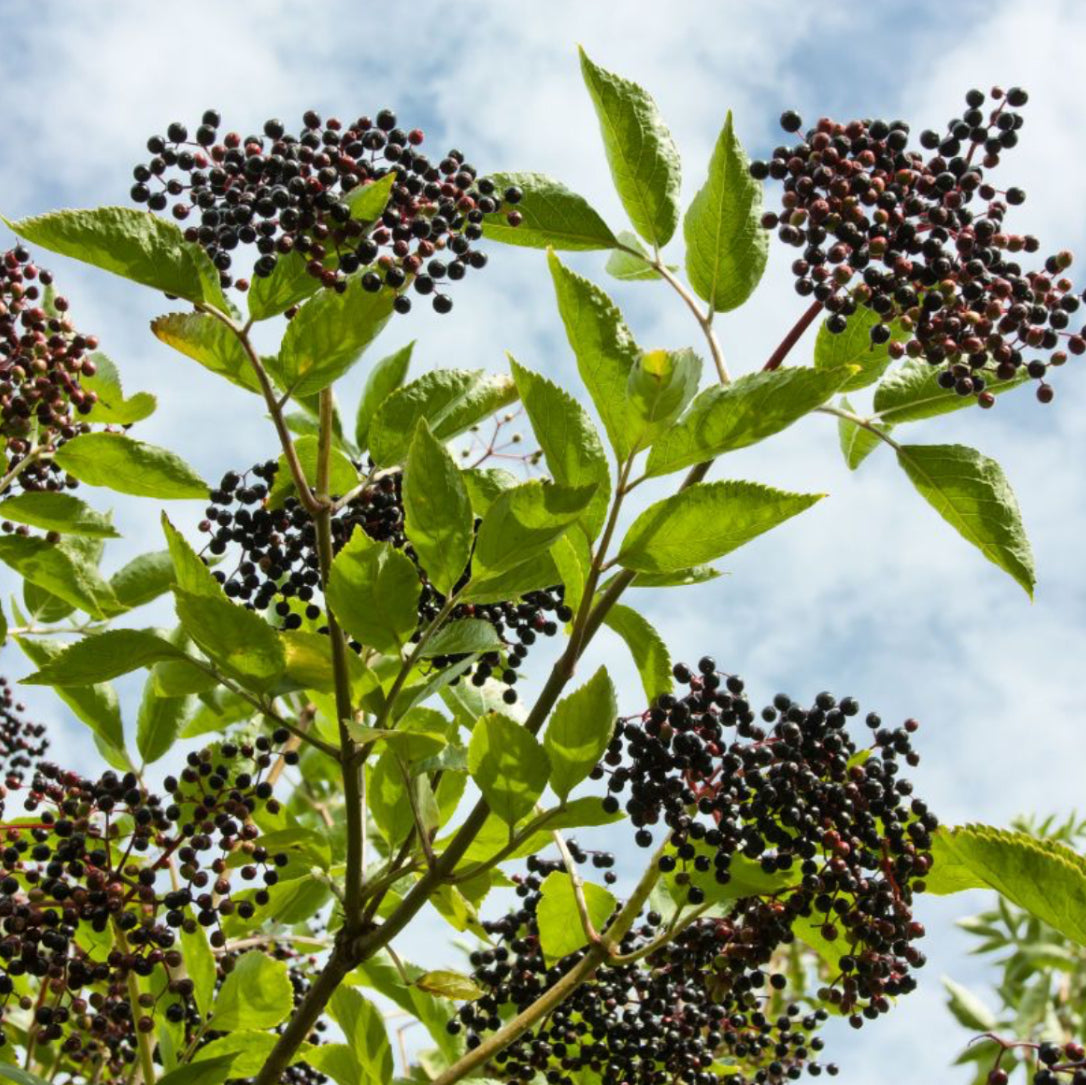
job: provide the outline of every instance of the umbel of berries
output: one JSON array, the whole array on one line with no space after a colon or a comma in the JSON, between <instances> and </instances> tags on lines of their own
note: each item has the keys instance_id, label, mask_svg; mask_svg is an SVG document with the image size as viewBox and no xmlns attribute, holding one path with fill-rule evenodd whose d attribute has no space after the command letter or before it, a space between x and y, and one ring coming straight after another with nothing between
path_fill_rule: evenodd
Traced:
<instances>
[{"instance_id":1,"label":"umbel of berries","mask_svg":"<svg viewBox=\"0 0 1086 1085\"><path fill-rule=\"evenodd\" d=\"M396 292L394 308L403 314L412 308L406 289L431 298L433 309L442 314L452 309L451 287L470 271L484 268L488 256L477 248L487 216L502 215L507 225L519 225L521 192L515 187L501 189L475 169L456 148L434 161L421 150L423 131L402 129L394 113L386 109L347 123L306 111L299 134L288 132L282 120L268 119L260 135L220 134L220 113L209 109L194 132L178 121L147 141L151 161L135 166L131 198L153 211L169 211L185 228L186 239L201 244L219 270L223 285L248 290L249 280L231 276L238 247L255 247L254 276L269 277L282 259L298 253L307 272L326 287L344 291L349 276L360 273L363 287L374 293L386 288Z\"/></svg>"},{"instance_id":2,"label":"umbel of berries","mask_svg":"<svg viewBox=\"0 0 1086 1085\"><path fill-rule=\"evenodd\" d=\"M609 809L625 805L641 847L653 845L658 825L672 845L659 859L660 868L693 905L701 904L710 892L753 875L773 878L773 902L740 902L732 918L753 931L741 967L768 962L778 946L791 940L796 922L811 924L835 951L835 974L822 996L848 1016L855 1028L889 1010L891 999L916 987L910 970L924 965L924 954L913 944L925 931L912 914L912 904L932 863L931 834L939 823L900 771L901 762L912 767L920 761L912 746L915 719L891 729L873 712L864 717L872 741L865 751L849 733L849 721L861 711L856 701L822 692L806 707L781 694L757 716L738 676L719 673L713 659L705 656L695 669L679 664L674 675L689 691L681 697L665 694L641 716L621 720L594 778L607 780Z\"/></svg>"},{"instance_id":3,"label":"umbel of berries","mask_svg":"<svg viewBox=\"0 0 1086 1085\"><path fill-rule=\"evenodd\" d=\"M34 446L48 451L90 428L78 418L90 412L98 398L94 392L83 387L81 381L96 374L96 364L91 354L99 345L96 337L77 332L68 313L69 303L64 297L52 294L53 274L35 264L29 251L21 245L0 254L0 438L6 441L9 471L17 467ZM35 459L19 473L20 484L27 490L63 488L65 474L46 459Z\"/></svg>"},{"instance_id":4,"label":"umbel of berries","mask_svg":"<svg viewBox=\"0 0 1086 1085\"><path fill-rule=\"evenodd\" d=\"M1026 199L1021 188L997 188L987 175L1018 142L1026 91L995 88L988 94L970 89L963 112L950 120L943 131L927 130L920 134L921 151L909 150L910 127L902 121L821 119L793 144L776 147L771 159L750 164L755 178L770 177L784 183L780 211L766 215L762 223L799 252L792 266L797 292L812 297L828 311L827 329L840 333L860 308L872 313L871 342L887 345L892 357L922 358L937 368L940 385L990 408L995 402L992 386L1027 375L1037 381L1037 399L1047 404L1053 397L1048 371L1086 350L1086 328L1075 324L1081 300L1064 274L1073 257L1063 249L1030 267L1024 262L1040 250L1037 238L1011 230L1008 211ZM804 127L798 114L786 111L780 122L787 133L798 136Z\"/></svg>"}]
</instances>

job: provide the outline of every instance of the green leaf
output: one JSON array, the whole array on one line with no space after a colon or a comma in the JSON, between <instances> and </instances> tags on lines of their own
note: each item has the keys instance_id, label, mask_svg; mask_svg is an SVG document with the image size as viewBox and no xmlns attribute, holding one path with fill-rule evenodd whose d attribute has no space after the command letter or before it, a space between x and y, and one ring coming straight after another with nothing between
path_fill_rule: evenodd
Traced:
<instances>
[{"instance_id":1,"label":"green leaf","mask_svg":"<svg viewBox=\"0 0 1086 1085\"><path fill-rule=\"evenodd\" d=\"M876 433L846 418L838 417L838 431L840 446L847 465L851 470L855 470L879 445L885 443ZM873 422L872 425L882 433L888 435L893 427ZM853 408L846 396L841 399L841 408L852 413Z\"/></svg>"},{"instance_id":2,"label":"green leaf","mask_svg":"<svg viewBox=\"0 0 1086 1085\"><path fill-rule=\"evenodd\" d=\"M627 249L632 249L633 253L619 248L610 254L604 269L613 277L621 281L645 281L658 279L662 276L652 265L652 257L637 236L629 231L621 231L618 235L618 241Z\"/></svg>"},{"instance_id":3,"label":"green leaf","mask_svg":"<svg viewBox=\"0 0 1086 1085\"><path fill-rule=\"evenodd\" d=\"M367 181L351 190L344 199L351 211L351 218L358 221L373 222L381 216L387 207L393 188L399 176L396 170L391 170L381 178Z\"/></svg>"},{"instance_id":4,"label":"green leaf","mask_svg":"<svg viewBox=\"0 0 1086 1085\"><path fill-rule=\"evenodd\" d=\"M490 621L473 618L464 618L449 623L430 639L423 652L423 657L447 656L497 651L505 647Z\"/></svg>"},{"instance_id":5,"label":"green leaf","mask_svg":"<svg viewBox=\"0 0 1086 1085\"><path fill-rule=\"evenodd\" d=\"M420 419L410 446L404 470L402 489L405 520L404 530L430 583L444 596L449 596L467 568L474 538L474 519L468 494L456 464L443 443L434 437L425 419Z\"/></svg>"},{"instance_id":6,"label":"green leaf","mask_svg":"<svg viewBox=\"0 0 1086 1085\"><path fill-rule=\"evenodd\" d=\"M507 244L541 249L550 248L567 251L578 251L613 248L617 240L608 226L586 200L547 175L527 172L490 174L499 194L511 186L519 187L524 195L515 208L523 218L517 227L510 226L503 215L487 215L483 225L484 236Z\"/></svg>"},{"instance_id":7,"label":"green leaf","mask_svg":"<svg viewBox=\"0 0 1086 1085\"><path fill-rule=\"evenodd\" d=\"M0 502L0 518L26 524L46 530L94 537L115 538L120 536L112 524L110 516L96 511L74 496L60 492L36 491L18 494Z\"/></svg>"},{"instance_id":8,"label":"green leaf","mask_svg":"<svg viewBox=\"0 0 1086 1085\"><path fill-rule=\"evenodd\" d=\"M1081 946L1086 946L1086 858L1065 845L1053 840L1038 839L1023 832L1009 831L982 825L970 825L940 828L934 837L932 851L934 864L926 880L930 892L942 895L968 888L993 888L1011 902Z\"/></svg>"},{"instance_id":9,"label":"green leaf","mask_svg":"<svg viewBox=\"0 0 1086 1085\"><path fill-rule=\"evenodd\" d=\"M989 1032L995 1030L998 1026L996 1015L989 1009L982 999L967 988L944 976L942 982L949 996L947 1004L953 1016L966 1028L975 1032Z\"/></svg>"},{"instance_id":10,"label":"green leaf","mask_svg":"<svg viewBox=\"0 0 1086 1085\"><path fill-rule=\"evenodd\" d=\"M329 1004L330 1015L343 1032L348 1044L353 1050L363 1072L376 1085L391 1082L393 1074L393 1058L382 1015L378 1009L353 988L340 986L333 994Z\"/></svg>"},{"instance_id":11,"label":"green leaf","mask_svg":"<svg viewBox=\"0 0 1086 1085\"><path fill-rule=\"evenodd\" d=\"M137 441L123 434L95 432L80 435L62 445L53 456L54 462L81 481L93 486L104 486L121 493L165 499L207 499L209 487L187 464L172 452Z\"/></svg>"},{"instance_id":12,"label":"green leaf","mask_svg":"<svg viewBox=\"0 0 1086 1085\"><path fill-rule=\"evenodd\" d=\"M602 799L597 796L584 796L556 807L546 822L547 831L555 829L590 827L611 824L624 820L626 815L620 810L612 812L604 808Z\"/></svg>"},{"instance_id":13,"label":"green leaf","mask_svg":"<svg viewBox=\"0 0 1086 1085\"><path fill-rule=\"evenodd\" d=\"M179 929L179 934L186 973L194 983L193 997L200 1013L205 1016L212 1011L217 972L216 960L203 929L199 925L190 933L183 928Z\"/></svg>"},{"instance_id":14,"label":"green leaf","mask_svg":"<svg viewBox=\"0 0 1086 1085\"><path fill-rule=\"evenodd\" d=\"M230 1068L227 1074L208 1079L208 1081L222 1081L224 1077L231 1079L250 1078L255 1076L266 1062L278 1038L275 1034L249 1029L243 1029L230 1032L199 1048L187 1068L198 1070L205 1067L226 1065ZM302 1056L296 1054L295 1061Z\"/></svg>"},{"instance_id":15,"label":"green leaf","mask_svg":"<svg viewBox=\"0 0 1086 1085\"><path fill-rule=\"evenodd\" d=\"M816 368L833 370L846 365L858 366L858 371L840 390L846 392L862 389L879 380L891 363L890 343L906 341L911 335L896 322L890 323L891 337L886 343L874 344L870 337L871 328L884 322L877 314L861 305L848 319L845 331L838 333L829 332L828 317L820 326L814 347L814 364Z\"/></svg>"},{"instance_id":16,"label":"green leaf","mask_svg":"<svg viewBox=\"0 0 1086 1085\"><path fill-rule=\"evenodd\" d=\"M329 495L341 496L356 487L359 481L358 472L350 460L343 452L333 448L331 452L329 478ZM267 499L267 507L273 509L280 508L288 497L297 494L293 476L284 454L280 454L275 479ZM315 436L302 436L295 441L296 454L307 482L315 488L317 476L319 452L319 438Z\"/></svg>"},{"instance_id":17,"label":"green leaf","mask_svg":"<svg viewBox=\"0 0 1086 1085\"><path fill-rule=\"evenodd\" d=\"M667 573L638 573L631 587L653 588L694 585L711 581L718 578L722 575L720 571L709 565L698 565Z\"/></svg>"},{"instance_id":18,"label":"green leaf","mask_svg":"<svg viewBox=\"0 0 1086 1085\"><path fill-rule=\"evenodd\" d=\"M540 946L548 960L561 959L588 944L588 937L584 930L577 904L572 880L569 874L561 871L552 871L543 882L537 913ZM590 882L582 882L582 890L589 918L595 931L600 933L615 909L615 898L609 891Z\"/></svg>"},{"instance_id":19,"label":"green leaf","mask_svg":"<svg viewBox=\"0 0 1086 1085\"><path fill-rule=\"evenodd\" d=\"M583 381L602 420L612 447L620 460L625 459L633 447L630 435L630 418L626 397L630 372L640 361L642 353L613 302L599 287L568 269L550 252L548 258L560 314Z\"/></svg>"},{"instance_id":20,"label":"green leaf","mask_svg":"<svg viewBox=\"0 0 1086 1085\"><path fill-rule=\"evenodd\" d=\"M96 373L89 377L85 375L80 379L84 391L96 393L97 401L86 415L80 415L82 421L128 426L149 417L157 408L157 398L148 392L139 392L128 398L124 395L118 368L106 355L96 352L90 357L96 367Z\"/></svg>"},{"instance_id":21,"label":"green leaf","mask_svg":"<svg viewBox=\"0 0 1086 1085\"><path fill-rule=\"evenodd\" d=\"M641 679L646 696L651 703L661 694L671 692L673 685L671 661L665 643L650 622L634 609L617 603L605 616L604 623L623 639L630 651Z\"/></svg>"},{"instance_id":22,"label":"green leaf","mask_svg":"<svg viewBox=\"0 0 1086 1085\"><path fill-rule=\"evenodd\" d=\"M253 611L248 610L225 599L193 593L176 588L174 592L178 616L187 633L212 660L235 677L248 688L260 691L270 688L285 670L285 657L283 645L273 628Z\"/></svg>"},{"instance_id":23,"label":"green leaf","mask_svg":"<svg viewBox=\"0 0 1086 1085\"><path fill-rule=\"evenodd\" d=\"M755 483L731 480L722 482L700 483L649 507L630 526L616 560L626 568L641 572L670 572L696 563L710 561L732 551L813 505L824 495L788 493Z\"/></svg>"},{"instance_id":24,"label":"green leaf","mask_svg":"<svg viewBox=\"0 0 1086 1085\"><path fill-rule=\"evenodd\" d=\"M82 261L136 282L195 303L210 303L227 310L217 272L202 248L184 241L181 229L175 224L145 211L122 207L105 207L96 209L58 211L14 222L4 220L11 229L33 245Z\"/></svg>"},{"instance_id":25,"label":"green leaf","mask_svg":"<svg viewBox=\"0 0 1086 1085\"><path fill-rule=\"evenodd\" d=\"M213 373L248 391L260 394L261 390L259 380L248 356L238 337L221 321L205 313L172 313L158 318L151 323L151 330L159 340L200 364Z\"/></svg>"},{"instance_id":26,"label":"green leaf","mask_svg":"<svg viewBox=\"0 0 1086 1085\"><path fill-rule=\"evenodd\" d=\"M998 464L975 450L961 445L903 445L898 450L899 462L919 492L939 514L993 563L1008 573L1032 597L1036 578L1032 554L1014 493Z\"/></svg>"},{"instance_id":27,"label":"green leaf","mask_svg":"<svg viewBox=\"0 0 1086 1085\"><path fill-rule=\"evenodd\" d=\"M516 486L520 481L517 476L502 468L468 468L461 471L462 479L467 489L472 509L476 516L483 516L489 509L495 499L505 490Z\"/></svg>"},{"instance_id":28,"label":"green leaf","mask_svg":"<svg viewBox=\"0 0 1086 1085\"><path fill-rule=\"evenodd\" d=\"M71 603L59 598L31 581L23 580L22 587L23 603L35 623L48 623L59 622L73 613L76 609Z\"/></svg>"},{"instance_id":29,"label":"green leaf","mask_svg":"<svg viewBox=\"0 0 1086 1085\"><path fill-rule=\"evenodd\" d=\"M317 392L330 385L347 371L384 327L392 313L393 291L387 290L371 293L363 289L360 278L352 278L345 292L323 289L303 305L288 325L280 350L277 376L294 397Z\"/></svg>"},{"instance_id":30,"label":"green leaf","mask_svg":"<svg viewBox=\"0 0 1086 1085\"><path fill-rule=\"evenodd\" d=\"M475 724L468 750L468 770L493 812L511 826L530 813L547 783L550 768L546 752L539 743L524 727L502 714L492 714L480 718Z\"/></svg>"},{"instance_id":31,"label":"green leaf","mask_svg":"<svg viewBox=\"0 0 1086 1085\"><path fill-rule=\"evenodd\" d=\"M546 551L582 515L598 488L593 484L571 489L534 479L503 492L492 504L478 530L473 558L473 575L483 578L520 566Z\"/></svg>"},{"instance_id":32,"label":"green leaf","mask_svg":"<svg viewBox=\"0 0 1086 1085\"><path fill-rule=\"evenodd\" d=\"M783 430L827 401L852 373L851 369L824 371L800 368L784 369L748 374L727 385L708 388L697 396L684 416L657 440L648 457L646 473L651 476L663 475L753 444Z\"/></svg>"},{"instance_id":33,"label":"green leaf","mask_svg":"<svg viewBox=\"0 0 1086 1085\"><path fill-rule=\"evenodd\" d=\"M731 311L746 302L762 278L768 258L768 234L762 225L762 185L749 174L749 161L735 133L730 110L711 157L707 180L694 198L684 218L683 230L686 243L686 268L691 287L716 312Z\"/></svg>"},{"instance_id":34,"label":"green leaf","mask_svg":"<svg viewBox=\"0 0 1086 1085\"><path fill-rule=\"evenodd\" d=\"M386 543L374 543L361 528L356 528L349 542L340 551L333 562L326 594L327 600L344 628L360 642L381 652L399 653L419 624L417 609L421 586L417 570L409 558Z\"/></svg>"},{"instance_id":35,"label":"green leaf","mask_svg":"<svg viewBox=\"0 0 1086 1085\"><path fill-rule=\"evenodd\" d=\"M219 598L223 598L222 589L204 562L163 512L161 516L162 527L167 540L173 573L171 583L188 592Z\"/></svg>"},{"instance_id":36,"label":"green leaf","mask_svg":"<svg viewBox=\"0 0 1086 1085\"><path fill-rule=\"evenodd\" d=\"M168 591L174 580L174 565L168 550L138 555L110 577L109 583L120 605L127 608L134 608L158 597Z\"/></svg>"},{"instance_id":37,"label":"green leaf","mask_svg":"<svg viewBox=\"0 0 1086 1085\"><path fill-rule=\"evenodd\" d=\"M55 686L55 693L88 728L107 746L120 754L119 760L126 761L122 720L117 696L112 686L102 683L84 686ZM62 655L65 649L58 643L37 638L15 638L25 655L36 665L43 669Z\"/></svg>"},{"instance_id":38,"label":"green leaf","mask_svg":"<svg viewBox=\"0 0 1086 1085\"><path fill-rule=\"evenodd\" d=\"M631 444L638 449L647 448L663 433L668 431L696 394L701 375L701 360L690 348L678 351L656 350L644 353L628 375L627 400L632 428Z\"/></svg>"},{"instance_id":39,"label":"green leaf","mask_svg":"<svg viewBox=\"0 0 1086 1085\"><path fill-rule=\"evenodd\" d=\"M367 798L369 809L375 823L391 849L398 847L405 839L415 824L411 803L413 794L415 803L424 817L428 812L430 823L439 821L435 797L426 775L411 775L398 749L388 748L377 760L367 775Z\"/></svg>"},{"instance_id":40,"label":"green leaf","mask_svg":"<svg viewBox=\"0 0 1086 1085\"><path fill-rule=\"evenodd\" d=\"M209 1028L225 1032L241 1029L270 1029L281 1023L290 1013L293 1007L293 990L288 975L286 962L273 959L261 951L250 951L237 958L234 969L226 978L216 998L214 1012L208 1024Z\"/></svg>"},{"instance_id":41,"label":"green leaf","mask_svg":"<svg viewBox=\"0 0 1086 1085\"><path fill-rule=\"evenodd\" d=\"M7 1063L0 1063L0 1079L5 1079L13 1082L17 1085L47 1085L46 1081L42 1078L18 1067Z\"/></svg>"},{"instance_id":42,"label":"green leaf","mask_svg":"<svg viewBox=\"0 0 1086 1085\"><path fill-rule=\"evenodd\" d=\"M507 355L518 393L552 478L560 485L572 488L595 483L598 487L583 518L589 537L595 538L603 526L610 503L611 483L606 453L590 417L573 396L546 378L520 365L511 355Z\"/></svg>"},{"instance_id":43,"label":"green leaf","mask_svg":"<svg viewBox=\"0 0 1086 1085\"><path fill-rule=\"evenodd\" d=\"M582 74L599 118L604 145L614 184L631 222L639 234L651 245L661 247L670 240L678 224L681 171L678 150L652 99L641 87L598 66L580 49Z\"/></svg>"},{"instance_id":44,"label":"green leaf","mask_svg":"<svg viewBox=\"0 0 1086 1085\"><path fill-rule=\"evenodd\" d=\"M183 651L149 630L115 629L84 638L68 646L54 659L35 673L22 680L24 684L82 686L96 684L166 659L186 659Z\"/></svg>"},{"instance_id":45,"label":"green leaf","mask_svg":"<svg viewBox=\"0 0 1086 1085\"><path fill-rule=\"evenodd\" d=\"M938 383L939 369L920 359L910 359L885 377L875 389L873 406L881 421L893 425L937 416L976 405L976 399L973 395L961 396L953 389L943 389ZM1030 380L1024 365L1011 381L997 381L989 370L985 369L980 372L988 381L986 391L999 395Z\"/></svg>"},{"instance_id":46,"label":"green leaf","mask_svg":"<svg viewBox=\"0 0 1086 1085\"><path fill-rule=\"evenodd\" d=\"M136 747L145 765L158 760L168 752L177 738L192 704L192 696L163 696L157 692L154 676L149 676L144 686L141 703L138 713Z\"/></svg>"},{"instance_id":47,"label":"green leaf","mask_svg":"<svg viewBox=\"0 0 1086 1085\"><path fill-rule=\"evenodd\" d=\"M41 537L10 535L0 538L0 559L26 579L95 618L105 618L119 613L123 608L100 573L69 540L52 543Z\"/></svg>"},{"instance_id":48,"label":"green leaf","mask_svg":"<svg viewBox=\"0 0 1086 1085\"><path fill-rule=\"evenodd\" d=\"M617 716L617 701L613 684L605 668L601 667L587 683L558 703L550 719L544 737L544 748L551 764L550 787L564 801L575 786L585 779L606 750Z\"/></svg>"},{"instance_id":49,"label":"green leaf","mask_svg":"<svg viewBox=\"0 0 1086 1085\"><path fill-rule=\"evenodd\" d=\"M352 737L359 742L383 743L393 750L407 763L425 759L440 753L448 744L446 737L442 734L424 731L381 729L354 724L351 728Z\"/></svg>"},{"instance_id":50,"label":"green leaf","mask_svg":"<svg viewBox=\"0 0 1086 1085\"><path fill-rule=\"evenodd\" d=\"M425 972L414 981L417 987L432 994L459 1001L472 1001L482 996L486 992L470 977L448 969Z\"/></svg>"},{"instance_id":51,"label":"green leaf","mask_svg":"<svg viewBox=\"0 0 1086 1085\"><path fill-rule=\"evenodd\" d=\"M516 387L509 377L478 370L435 370L392 393L376 411L369 429L369 450L374 463L381 468L396 465L405 459L419 419L426 419L435 437L446 442L516 399Z\"/></svg>"},{"instance_id":52,"label":"green leaf","mask_svg":"<svg viewBox=\"0 0 1086 1085\"><path fill-rule=\"evenodd\" d=\"M355 441L360 452L365 452L368 447L370 426L375 413L390 395L401 387L407 375L415 343L414 339L404 347L379 361L370 369L357 412L355 427Z\"/></svg>"},{"instance_id":53,"label":"green leaf","mask_svg":"<svg viewBox=\"0 0 1086 1085\"><path fill-rule=\"evenodd\" d=\"M266 277L254 276L247 295L248 311L253 321L262 321L282 313L305 300L321 288L321 281L308 272L308 258L299 252L295 251L278 257L276 266L271 275Z\"/></svg>"}]
</instances>

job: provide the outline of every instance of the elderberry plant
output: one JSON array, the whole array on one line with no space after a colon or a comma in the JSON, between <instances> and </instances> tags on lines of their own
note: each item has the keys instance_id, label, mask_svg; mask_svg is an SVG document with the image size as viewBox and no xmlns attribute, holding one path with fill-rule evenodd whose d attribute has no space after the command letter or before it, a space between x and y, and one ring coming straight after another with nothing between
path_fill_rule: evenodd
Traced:
<instances>
[{"instance_id":1,"label":"elderberry plant","mask_svg":"<svg viewBox=\"0 0 1086 1085\"><path fill-rule=\"evenodd\" d=\"M835 1017L868 1028L923 981L924 895L987 885L1080 946L1086 930L1060 894L1086 900L1086 866L1064 842L977 826L943 827L924 798L918 722L888 723L846 694L753 701L731 660L678 664L627 592L705 583L717 559L803 512L822 497L709 475L718 459L810 417L834 418L850 469L885 445L909 481L951 526L1032 595L1034 568L1016 500L998 464L969 447L902 442L901 425L979 405L1034 379L1042 402L1052 399L1051 372L1084 351L1066 251L1029 264L1041 245L1007 223L1025 194L997 176L1022 124L1025 90L967 91L964 111L911 147L904 121L780 118L793 142L750 162L728 114L699 192L681 215L679 153L649 94L582 55L580 64L630 230L616 232L579 196L539 173L479 173L457 149L431 160L389 109L348 122L307 112L297 135L272 118L257 136L223 130L218 110L150 137L126 206L48 213L8 224L19 239L0 260L0 559L24 581L0 632L91 733L109 769L75 767L0 679L0 1078L28 1085L260 1085L492 1079L514 1082L767 1085L838 1073L820 1029ZM209 485L180 457L127 432L156 407L147 392L125 398L117 372L38 264L38 249L74 257L167 296L171 310L151 323L159 341L245 391L270 423L268 441ZM370 345L416 294L446 313L455 285L509 244L541 249L582 387L568 391L515 358L501 371L434 368L410 380L411 346L372 363ZM713 319L744 304L761 282L775 230L806 300L760 369L732 377ZM607 293L557 254L597 250L614 278L656 283L690 310L693 342L643 350ZM142 497L165 543L107 575L101 568L114 523L73 488ZM411 929L426 904L474 943L464 970L425 968L410 961ZM1036 1050L1038 1085L1086 1076L1077 1038L1000 1042L986 1081L1000 1085L1023 1043ZM644 689L634 698L578 665L598 636L628 648ZM580 846L567 832L605 825L623 854L645 856L637 878L620 879L614 853ZM338 415L334 386L356 364L369 371L352 429ZM414 1052L389 1032L388 1005L426 1030L434 1049ZM146 671L139 706L121 708L112 679ZM165 499L198 502L191 532L156 507ZM673 480L669 496L641 502L647 479ZM517 418L532 432L525 452L502 429ZM276 350L260 352L255 325L281 333ZM681 219L684 275L668 259ZM763 182L779 193L780 211L763 212ZM845 398L873 387L869 412ZM812 358L799 343L819 318ZM551 639L549 667L530 648Z\"/></svg>"}]
</instances>

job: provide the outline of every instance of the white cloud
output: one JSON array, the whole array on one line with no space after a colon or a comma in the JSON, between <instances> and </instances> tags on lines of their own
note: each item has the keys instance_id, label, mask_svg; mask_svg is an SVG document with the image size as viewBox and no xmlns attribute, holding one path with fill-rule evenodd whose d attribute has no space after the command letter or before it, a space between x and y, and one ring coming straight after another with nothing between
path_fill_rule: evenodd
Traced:
<instances>
[{"instance_id":1,"label":"white cloud","mask_svg":"<svg viewBox=\"0 0 1086 1085\"><path fill-rule=\"evenodd\" d=\"M481 167L543 169L584 194L618 227L622 210L610 188L595 121L577 71L576 41L599 62L640 81L656 95L684 153L686 196L694 191L727 108L752 151L765 153L778 139L773 118L788 105L810 116L835 107L901 113L923 128L953 113L968 85L1023 83L1032 91L1022 143L1002 172L1030 192L1020 218L1052 249L1084 240L1077 216L1086 184L1080 140L1086 106L1069 79L1086 44L1086 12L1077 4L953 6L965 30L938 5L636 3L418 4L375 12L370 4L194 3L167 9L125 0L110 5L40 4L34 21L0 17L0 60L5 76L5 153L0 159L3 212L25 215L63 204L122 203L146 135L217 105L233 127L254 129L270 114L294 120L307 107L353 114L391 104L430 128L434 144L460 144ZM1025 391L988 413L967 412L915 428L915 439L972 443L1002 461L1020 497L1041 570L1037 601L1031 606L1013 584L936 518L882 449L854 476L840 463L832 420L813 416L770 444L735 455L715 471L831 496L802 518L720 563L732 574L706 587L639 596L680 659L711 652L766 699L780 687L805 698L823 686L853 694L891 719L916 714L924 723L919 787L948 818L1005 821L1018 810L1065 808L1077 794L1084 586L1080 556L1083 533L1086 384L1072 365L1058 379L1058 403L1044 410ZM145 322L164 308L161 300L68 261L55 260L81 323L98 332L132 388L154 387L162 404L140 435L180 451L209 477L272 454L275 437L249 395L219 382L152 339ZM422 313L386 332L388 350L417 334L419 364L501 368L506 348L526 364L572 383L575 377L539 253L503 249L445 319ZM888 1052L901 1085L944 1077L962 1038L942 1009L936 974L967 969L950 922L970 905L956 898L929 906L931 975L889 1020L834 1044L844 1083L884 1079ZM757 369L802 307L790 292L784 255L778 252L752 305L719 321L720 335L736 372ZM653 285L612 286L645 345L690 345L696 337L681 303ZM163 545L145 504L93 492L99 505L114 504L126 539L109 561ZM592 654L613 666L628 704L640 698L632 668L613 641ZM66 714L37 689L26 699L59 727ZM85 764L92 752L83 732L64 725L65 740ZM587 254L570 262L602 281L602 258ZM365 365L346 381L342 400L352 410ZM441 932L426 931L426 954L441 955ZM130 727L139 682L123 686ZM170 513L190 527L200 510L179 506ZM3 664L22 673L22 660L9 648Z\"/></svg>"}]
</instances>

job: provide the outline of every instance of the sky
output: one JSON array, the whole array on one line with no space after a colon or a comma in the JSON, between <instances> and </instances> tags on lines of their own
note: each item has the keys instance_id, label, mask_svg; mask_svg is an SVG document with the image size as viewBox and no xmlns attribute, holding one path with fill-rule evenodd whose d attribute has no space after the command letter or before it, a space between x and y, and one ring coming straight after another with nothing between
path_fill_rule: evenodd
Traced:
<instances>
[{"instance_id":1,"label":"sky","mask_svg":"<svg viewBox=\"0 0 1086 1085\"><path fill-rule=\"evenodd\" d=\"M275 115L296 124L305 109L346 116L393 107L405 125L423 127L431 148L461 147L481 170L543 170L589 199L614 229L626 228L575 57L579 42L598 63L640 82L654 95L683 153L684 205L698 188L727 109L752 157L780 143L778 114L903 117L919 128L943 126L971 86L1023 85L1031 92L1021 143L997 176L1029 194L1014 221L1040 236L1043 250L1084 249L1086 100L1070 78L1086 48L1086 7L1070 2L850 3L573 2L376 5L368 3L88 4L42 0L31 9L0 3L0 59L5 121L0 156L0 210L11 219L60 207L123 203L147 137L177 118L194 125L205 108L219 108L227 126L248 132ZM917 789L946 821L1005 824L1018 812L1065 813L1075 805L1082 770L1086 579L1080 557L1086 526L1086 375L1073 363L1055 376L1056 402L1044 408L1023 388L988 412L966 411L913 426L908 440L969 444L1000 461L1017 493L1039 568L1035 601L963 541L916 495L884 448L852 475L841 461L833 421L815 415L768 443L729 456L712 477L737 477L831 495L812 510L719 564L730 574L702 588L639 593L638 599L680 660L712 654L766 702L780 689L807 700L822 688L853 695L891 721L913 715L922 721ZM274 454L274 433L252 399L155 341L146 324L169 304L152 293L64 259L48 258L82 328L94 331L121 369L127 390L154 389L160 409L139 427L140 438L172 448L211 479ZM505 353L575 388L575 374L541 252L494 248L489 269L459 292L454 313L395 319L366 357L371 361L416 338L416 373L439 364L502 370ZM984 904L977 894L922 905L931 936L921 988L875 1026L832 1044L846 1085L892 1080L899 1085L966 1078L946 1069L966 1038L942 1007L940 973L982 982L985 974L952 922ZM719 319L718 332L735 374L757 369L803 308L789 284L788 255L774 248L766 277L748 307ZM660 285L607 282L600 253L568 260L611 291L643 347L702 347L682 303ZM96 507L112 507L125 538L107 550L106 571L162 544L151 504L84 488ZM47 692L34 690L24 699L82 765L95 758L86 736ZM612 667L625 708L637 708L637 679L617 644L604 641L592 654ZM366 360L341 384L340 403L351 413L365 377ZM139 681L118 682L131 727ZM10 645L0 664L8 676L29 670ZM443 932L431 925L420 937L428 952L442 953ZM191 527L201 509L174 503L170 517ZM796 365L810 360L810 337L791 356ZM14 582L0 570L5 606Z\"/></svg>"}]
</instances>

